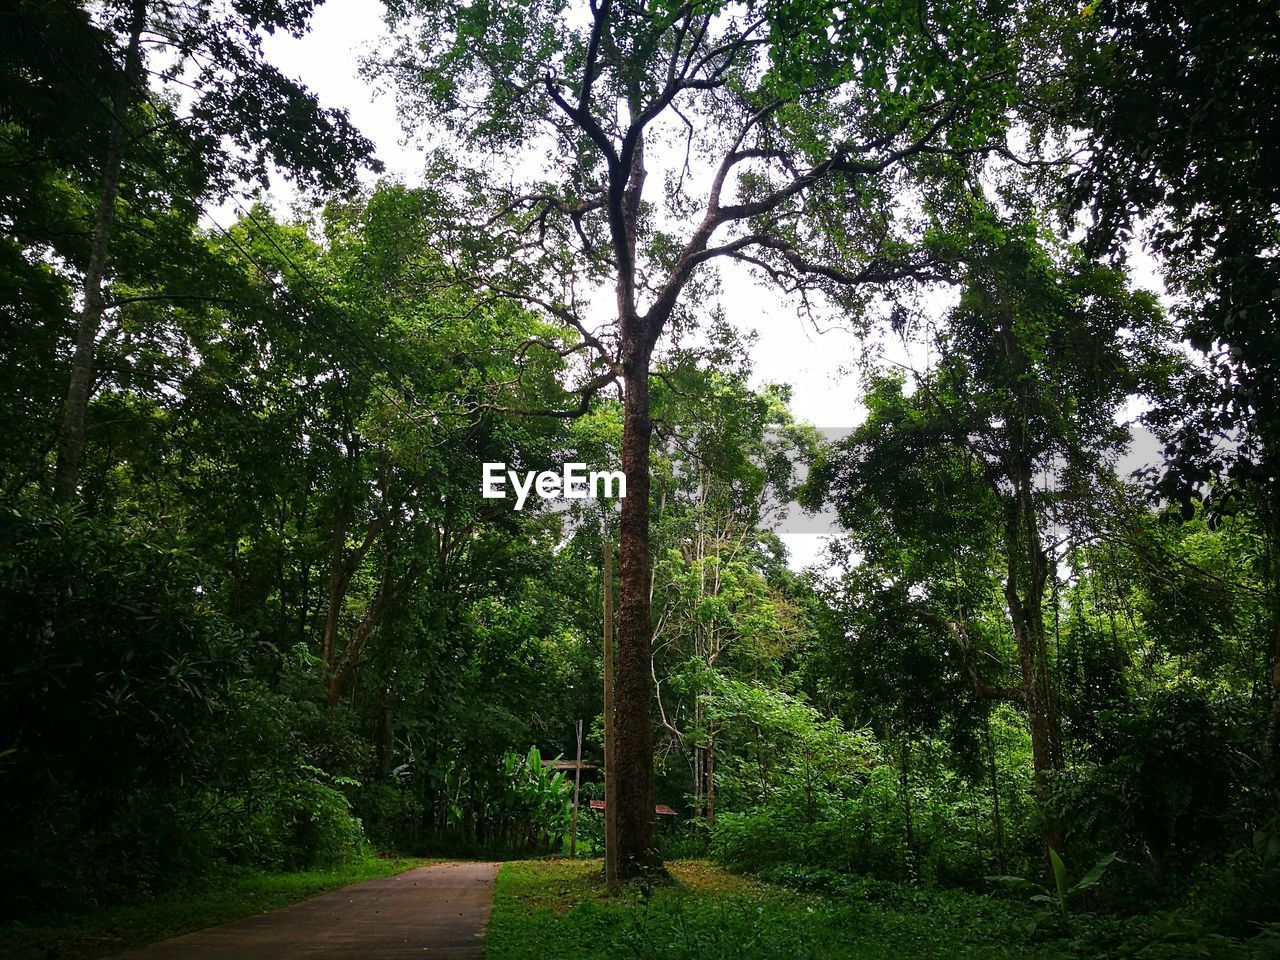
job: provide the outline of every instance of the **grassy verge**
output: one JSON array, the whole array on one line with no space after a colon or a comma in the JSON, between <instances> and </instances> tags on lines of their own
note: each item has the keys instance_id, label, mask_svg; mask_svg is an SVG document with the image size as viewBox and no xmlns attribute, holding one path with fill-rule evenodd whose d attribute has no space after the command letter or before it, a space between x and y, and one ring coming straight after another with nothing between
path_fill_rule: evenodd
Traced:
<instances>
[{"instance_id":1,"label":"grassy verge","mask_svg":"<svg viewBox=\"0 0 1280 960\"><path fill-rule=\"evenodd\" d=\"M715 960L749 956L759 958L835 957L876 959L957 957L1015 958L1028 956L1024 944L1001 944L970 919L960 918L968 944L957 943L956 925L906 911L794 891L733 875L699 861L668 863L673 880L646 890L629 889L615 898L608 897L598 879L599 862L507 863L500 872L488 940L487 960L617 960L628 957L638 960Z\"/></svg>"},{"instance_id":2,"label":"grassy verge","mask_svg":"<svg viewBox=\"0 0 1280 960\"><path fill-rule=\"evenodd\" d=\"M163 893L121 905L95 909L41 923L17 922L0 925L0 960L81 960L104 956L241 917L271 910L353 883L398 873L430 861L418 859L369 858L326 869L274 874L240 870L222 875L195 889Z\"/></svg>"},{"instance_id":3,"label":"grassy verge","mask_svg":"<svg viewBox=\"0 0 1280 960\"><path fill-rule=\"evenodd\" d=\"M598 879L599 861L506 863L499 875L486 952L487 960L702 960L830 958L834 960L1064 960L1122 957L1180 960L1196 957L1249 958L1280 955L1265 951L1277 945L1180 935L1159 918L1077 918L1068 922L1021 903L958 891L926 891L890 884L854 884L839 894L803 893L730 874L697 860L668 864L673 880L646 890L631 889L611 899Z\"/></svg>"}]
</instances>

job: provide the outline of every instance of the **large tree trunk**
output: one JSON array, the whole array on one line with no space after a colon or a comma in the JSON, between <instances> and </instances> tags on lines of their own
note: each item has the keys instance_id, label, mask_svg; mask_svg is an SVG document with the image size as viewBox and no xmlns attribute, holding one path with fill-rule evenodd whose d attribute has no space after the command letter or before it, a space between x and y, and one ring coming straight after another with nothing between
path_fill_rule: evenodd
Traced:
<instances>
[{"instance_id":1,"label":"large tree trunk","mask_svg":"<svg viewBox=\"0 0 1280 960\"><path fill-rule=\"evenodd\" d=\"M618 801L617 830L618 868L621 879L633 878L658 865L659 859L651 843L653 812L653 756L651 703L652 699L650 597L649 499L651 423L649 415L649 349L637 346L624 361L625 390L622 458L627 487L621 506L619 550L619 619L617 629L615 689L615 764Z\"/></svg>"},{"instance_id":2,"label":"large tree trunk","mask_svg":"<svg viewBox=\"0 0 1280 960\"><path fill-rule=\"evenodd\" d=\"M603 607L603 736L605 791L604 830L605 854L605 876L608 889L612 892L618 883L617 829L617 814L619 806L617 797L615 713L614 700L614 672L615 662L613 636L614 625L612 545L607 522L602 527L603 555L602 579Z\"/></svg>"},{"instance_id":3,"label":"large tree trunk","mask_svg":"<svg viewBox=\"0 0 1280 960\"><path fill-rule=\"evenodd\" d=\"M651 568L649 539L651 423L649 409L649 368L652 350L666 317L637 313L636 255L637 229L646 174L643 133L638 133L629 157L625 152L609 186L610 222L618 270L616 288L624 398L622 466L626 481L626 496L622 499L619 534L619 593L614 690L614 778L617 800L616 832L618 879L632 879L660 866L660 859L651 842L653 815L653 782Z\"/></svg>"},{"instance_id":4,"label":"large tree trunk","mask_svg":"<svg viewBox=\"0 0 1280 960\"><path fill-rule=\"evenodd\" d=\"M74 500L78 484L81 459L86 442L86 413L93 382L93 355L105 308L105 281L109 242L115 225L117 200L126 141L124 118L131 94L141 79L140 35L145 21L145 3L134 2L124 68L112 96L113 117L105 156L93 239L83 281L81 309L78 316L75 342L61 426L53 490L54 503L66 504Z\"/></svg>"}]
</instances>

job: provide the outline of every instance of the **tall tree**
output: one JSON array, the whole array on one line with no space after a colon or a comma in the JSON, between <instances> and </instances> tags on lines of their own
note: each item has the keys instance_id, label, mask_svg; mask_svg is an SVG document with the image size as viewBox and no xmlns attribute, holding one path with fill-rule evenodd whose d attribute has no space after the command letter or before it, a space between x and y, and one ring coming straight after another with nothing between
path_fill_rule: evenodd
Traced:
<instances>
[{"instance_id":1,"label":"tall tree","mask_svg":"<svg viewBox=\"0 0 1280 960\"><path fill-rule=\"evenodd\" d=\"M809 447L809 434L790 420L787 388L773 385L758 392L749 389L741 377L718 372L701 376L682 370L663 370L657 401L661 423L657 434L658 498L654 538L658 548L654 573L654 679L663 755L678 751L690 766L695 815L714 827L716 804L716 733L706 703L719 675L772 681L783 656L797 643L803 628L801 614L777 583L770 562L778 541L766 530L788 506L796 447Z\"/></svg>"},{"instance_id":2,"label":"tall tree","mask_svg":"<svg viewBox=\"0 0 1280 960\"><path fill-rule=\"evenodd\" d=\"M925 333L938 358L935 368L915 376L909 393L903 377L880 374L873 384L870 417L815 474L815 485L830 485L847 526L891 579L909 576L897 589L902 601L915 592L926 619L934 620L966 666L979 695L1015 701L1027 715L1038 791L1044 799L1050 774L1062 767L1060 725L1045 616L1064 543L1053 532L1081 523L1106 487L1108 473L1128 439L1127 429L1116 424L1121 406L1159 364L1164 332L1160 312L1151 295L1129 289L1119 273L1087 262L1071 251L1051 251L1027 218L1004 222L980 210L968 226L964 290L944 324ZM997 574L1017 662L1015 684L990 679L975 658L978 632L971 621L983 591L966 588L962 570L990 556L993 547L999 559ZM1058 848L1062 837L1047 817L1044 838ZM919 545L902 558L904 533Z\"/></svg>"},{"instance_id":3,"label":"tall tree","mask_svg":"<svg viewBox=\"0 0 1280 960\"><path fill-rule=\"evenodd\" d=\"M1164 417L1169 461L1159 492L1184 503L1187 515L1211 478L1220 478L1214 500L1247 499L1267 529L1268 599L1272 628L1271 715L1265 749L1280 804L1280 295L1280 259L1276 254L1280 225L1280 157L1271 120L1280 91L1280 8L1250 0L1149 0L1119 4L1103 0L1063 14L1047 37L1057 44L1067 71L1045 87L1045 114L1088 148L1063 192L1069 208L1090 213L1089 246L1096 251L1122 255L1126 238L1141 235L1158 255L1171 289L1180 294L1179 314L1188 339L1209 358L1210 373L1189 410L1186 395L1175 397Z\"/></svg>"},{"instance_id":4,"label":"tall tree","mask_svg":"<svg viewBox=\"0 0 1280 960\"><path fill-rule=\"evenodd\" d=\"M852 300L851 290L929 273L926 261L912 254L910 232L896 217L891 197L914 160L931 153L978 153L1001 124L1012 72L1005 38L1013 4L888 2L854 11L819 3L713 2L464 3L453 0L410 0L387 5L402 40L380 66L397 81L406 122L443 123L453 136L436 168L457 171L445 193L466 195L466 224L445 229L464 280L543 311L581 337L583 402L615 382L624 388L622 464L628 483L620 523L620 588L616 706L619 847L623 873L632 877L659 861L650 841L652 807L650 474L652 362L664 332L691 324L709 263L735 259L800 298L826 290ZM607 322L597 325L590 317L609 286L614 297ZM665 180L655 191L652 174L660 169Z\"/></svg>"},{"instance_id":5,"label":"tall tree","mask_svg":"<svg viewBox=\"0 0 1280 960\"><path fill-rule=\"evenodd\" d=\"M159 0L110 0L94 11L68 0L54 3L65 8L51 15L46 6L21 0L6 17L21 33L19 48L38 89L57 92L63 101L49 106L80 116L97 106L107 118L94 149L99 157L90 242L81 264L73 345L58 442L52 498L63 504L74 500L86 436L86 414L93 385L94 352L107 308L112 269L111 245L118 225L122 189L135 177L133 168L165 167L163 156L175 143L198 170L185 184L184 204L197 204L228 189L237 180L265 181L271 163L301 183L335 189L349 184L359 164L369 159L373 146L352 128L344 112L323 109L306 88L282 74L262 57L262 35L280 30L302 35L314 6L309 0L266 0L222 6L207 2L174 4ZM162 99L168 87L192 92L183 108ZM83 61L74 51L90 47L92 55ZM70 34L65 49L59 34ZM59 32L48 31L51 19Z\"/></svg>"},{"instance_id":6,"label":"tall tree","mask_svg":"<svg viewBox=\"0 0 1280 960\"><path fill-rule=\"evenodd\" d=\"M426 225L421 192L386 184L368 196L328 203L315 230L301 224L280 224L259 207L212 245L244 268L245 303L219 308L183 332L189 352L202 359L183 370L169 403L176 436L166 437L161 454L170 483L182 476L197 492L187 526L213 548L227 573L229 603L235 613L286 648L300 641L312 643L326 669L330 704L351 690L360 665L390 620L420 591L448 598L450 575L480 533L511 509L508 503L483 500L469 468L477 460L547 465L561 425L556 421L528 421L515 425L475 405L476 396L512 395L508 402L549 403L563 399L556 380L560 359L550 351L519 365L520 346L531 337L555 334L531 314L509 304L481 304L433 290L441 264L422 250Z\"/></svg>"}]
</instances>

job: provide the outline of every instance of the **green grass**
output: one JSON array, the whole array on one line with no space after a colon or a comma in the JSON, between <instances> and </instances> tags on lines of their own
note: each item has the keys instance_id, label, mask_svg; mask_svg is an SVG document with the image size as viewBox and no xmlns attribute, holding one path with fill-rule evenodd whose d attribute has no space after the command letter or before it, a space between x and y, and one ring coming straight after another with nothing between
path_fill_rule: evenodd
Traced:
<instances>
[{"instance_id":1,"label":"green grass","mask_svg":"<svg viewBox=\"0 0 1280 960\"><path fill-rule=\"evenodd\" d=\"M0 925L0 960L80 960L107 955L238 918L274 909L353 883L394 874L431 861L413 859L369 857L331 868L289 873L229 872L191 890L168 892L115 906L94 909L44 922L10 923Z\"/></svg>"},{"instance_id":2,"label":"green grass","mask_svg":"<svg viewBox=\"0 0 1280 960\"><path fill-rule=\"evenodd\" d=\"M1028 956L1025 942L1001 943L983 928L993 908L1002 911L1011 906L980 898L986 916L975 915L967 902L959 915L926 917L885 904L800 893L724 872L702 861L668 863L673 879L647 890L631 888L611 899L598 879L599 861L506 863L500 872L488 937L487 960L623 960L715 960L750 956L754 958L900 958L979 957L1010 960Z\"/></svg>"},{"instance_id":3,"label":"green grass","mask_svg":"<svg viewBox=\"0 0 1280 960\"><path fill-rule=\"evenodd\" d=\"M1247 958L1280 956L1270 952L1280 941L1246 943L1176 931L1165 917L1080 917L1067 924L1038 908L1018 902L959 891L926 891L894 884L853 881L836 894L804 893L729 874L702 861L668 863L673 879L646 890L631 888L610 898L599 879L600 861L507 863L500 871L486 949L486 960L726 960L748 957L758 960L818 960L1080 960L1103 957L1185 960L1195 957Z\"/></svg>"}]
</instances>

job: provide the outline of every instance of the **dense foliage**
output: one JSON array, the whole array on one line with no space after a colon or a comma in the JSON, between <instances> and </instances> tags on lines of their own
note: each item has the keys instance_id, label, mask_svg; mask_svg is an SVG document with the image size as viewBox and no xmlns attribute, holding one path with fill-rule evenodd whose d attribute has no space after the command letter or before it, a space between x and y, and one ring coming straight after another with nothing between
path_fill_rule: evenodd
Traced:
<instances>
[{"instance_id":1,"label":"dense foliage","mask_svg":"<svg viewBox=\"0 0 1280 960\"><path fill-rule=\"evenodd\" d=\"M660 874L663 854L693 853L828 897L818 945L887 904L876 922L927 939L905 916L918 906L973 934L984 916L1051 956L1121 955L1148 930L1169 956L1263 956L1280 920L1280 410L1276 398L1276 153L1259 121L1275 98L1277 11L1253 4L924 2L387 3L388 45L364 67L396 90L402 120L432 144L423 184L354 179L374 145L265 58L263 33L305 34L312 2L13 2L0 12L0 722L0 905L13 918L114 903L233 869L326 870L374 850L518 857L602 847L598 766L605 751L603 634L617 629L613 762L625 874ZM848 362L849 434L831 441L792 414L792 386L763 382L720 294L749 275L811 319L848 325L867 347ZM515 502L482 496L482 464L533 472L577 461L626 471L628 498ZM796 504L837 517L824 564L792 570L778 523ZM804 924L790 894L754 892L742 908L763 957ZM234 200L234 223L206 211L280 171L313 203L291 213ZM724 949L726 915L699 904L680 934ZM586 919L636 945L647 934L585 908ZM589 769L571 806L579 720ZM1134 279L1142 257L1166 283L1154 293ZM616 623L603 622L603 595L618 596ZM675 809L651 835L654 801Z\"/></svg>"}]
</instances>

